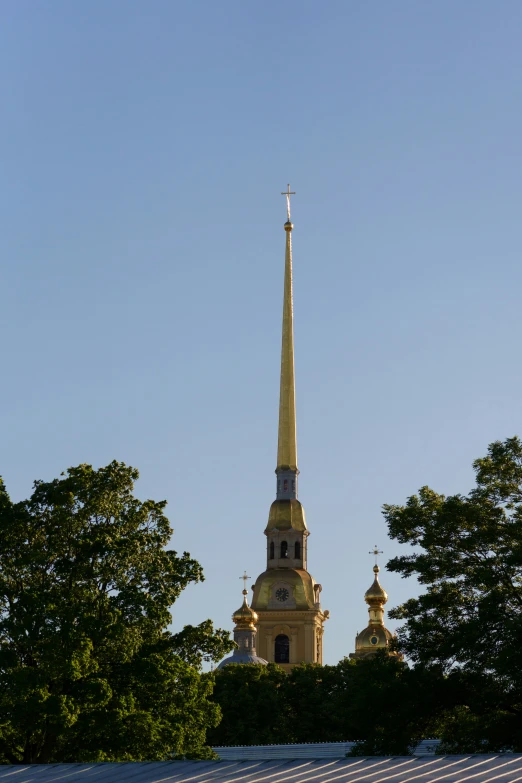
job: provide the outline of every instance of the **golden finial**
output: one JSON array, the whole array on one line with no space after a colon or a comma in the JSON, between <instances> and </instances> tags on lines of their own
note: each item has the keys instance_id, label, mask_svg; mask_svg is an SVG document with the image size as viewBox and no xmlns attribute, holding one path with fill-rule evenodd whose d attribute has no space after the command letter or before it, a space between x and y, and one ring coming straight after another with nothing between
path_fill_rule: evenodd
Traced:
<instances>
[{"instance_id":1,"label":"golden finial","mask_svg":"<svg viewBox=\"0 0 522 783\"><path fill-rule=\"evenodd\" d=\"M285 230L288 225L290 225L290 231L292 227L291 220L290 199L291 195L295 195L295 192L290 192L290 183L287 186L287 191L281 192L281 196L282 195L286 196L287 202L287 222L285 225Z\"/></svg>"}]
</instances>

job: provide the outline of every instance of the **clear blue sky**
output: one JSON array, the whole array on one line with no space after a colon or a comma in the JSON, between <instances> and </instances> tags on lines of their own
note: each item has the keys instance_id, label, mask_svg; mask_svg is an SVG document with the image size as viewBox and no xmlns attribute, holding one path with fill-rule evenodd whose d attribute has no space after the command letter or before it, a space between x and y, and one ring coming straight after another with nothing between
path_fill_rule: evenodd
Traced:
<instances>
[{"instance_id":1,"label":"clear blue sky","mask_svg":"<svg viewBox=\"0 0 522 783\"><path fill-rule=\"evenodd\" d=\"M0 10L2 229L0 233L2 357L0 470L14 500L29 495L33 479L51 480L70 465L121 460L140 468L139 497L167 498L175 549L189 551L205 566L206 582L189 588L174 608L174 626L211 617L220 627L231 627L230 613L239 605L243 569L255 577L265 567L264 525L274 495L285 206L280 193L289 181L297 194L293 200L296 358L300 492L310 530L310 570L323 587L323 606L332 612L325 633L325 659L332 663L352 651L355 634L368 620L362 594L372 581L370 549L376 541L389 557L401 549L387 539L381 504L401 502L425 483L444 493L467 492L473 483L472 460L484 454L489 442L520 433L521 402L522 264L522 5L518 0L330 2L122 0L4 0ZM417 592L417 583L382 573L392 606Z\"/></svg>"}]
</instances>

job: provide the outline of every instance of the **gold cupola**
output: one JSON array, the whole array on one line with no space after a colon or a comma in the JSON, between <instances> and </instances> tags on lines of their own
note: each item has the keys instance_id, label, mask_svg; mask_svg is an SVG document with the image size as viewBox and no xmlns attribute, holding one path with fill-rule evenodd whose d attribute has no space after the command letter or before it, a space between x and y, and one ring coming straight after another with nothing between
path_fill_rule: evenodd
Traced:
<instances>
[{"instance_id":1,"label":"gold cupola","mask_svg":"<svg viewBox=\"0 0 522 783\"><path fill-rule=\"evenodd\" d=\"M369 616L368 625L363 631L356 635L355 652L350 654L350 658L356 659L374 656L379 650L385 650L387 654L402 657L389 649L394 636L384 625L384 606L388 599L388 595L380 583L379 578L379 568L377 561L373 567L374 581L363 597L368 605L368 612ZM371 554L378 556L379 552L376 546Z\"/></svg>"},{"instance_id":2,"label":"gold cupola","mask_svg":"<svg viewBox=\"0 0 522 783\"><path fill-rule=\"evenodd\" d=\"M258 620L258 614L248 605L247 598L248 592L245 588L242 592L243 594L243 602L241 607L232 615L232 619L237 629L247 629L249 628L255 630L255 626Z\"/></svg>"},{"instance_id":3,"label":"gold cupola","mask_svg":"<svg viewBox=\"0 0 522 783\"><path fill-rule=\"evenodd\" d=\"M368 603L370 607L375 606L375 608L380 607L382 610L382 606L388 601L388 595L381 585L378 576L380 570L378 565L376 563L373 568L374 575L374 581L370 588L366 592L364 597L366 602Z\"/></svg>"}]
</instances>

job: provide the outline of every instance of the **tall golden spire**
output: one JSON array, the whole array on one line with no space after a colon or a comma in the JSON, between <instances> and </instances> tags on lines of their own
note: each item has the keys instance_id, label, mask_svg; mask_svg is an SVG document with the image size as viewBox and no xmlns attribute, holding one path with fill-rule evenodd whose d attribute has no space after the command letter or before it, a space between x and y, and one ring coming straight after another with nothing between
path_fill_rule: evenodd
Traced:
<instances>
[{"instance_id":1,"label":"tall golden spire","mask_svg":"<svg viewBox=\"0 0 522 783\"><path fill-rule=\"evenodd\" d=\"M275 473L291 472L297 475L297 452L295 398L294 342L293 327L292 256L291 234L293 227L290 217L290 196L294 195L288 184L287 191L282 193L287 198L287 220L284 226L286 234L285 268L283 310L280 391L277 468Z\"/></svg>"},{"instance_id":2,"label":"tall golden spire","mask_svg":"<svg viewBox=\"0 0 522 783\"><path fill-rule=\"evenodd\" d=\"M321 587L307 570L308 530L306 525L304 509L297 497L298 468L297 463L293 321L292 282L292 258L290 198L293 194L289 185L283 194L287 200L287 220L284 225L286 240L283 310L278 445L276 476L277 495L270 508L268 522L265 529L267 562L266 569L256 580L251 608L259 615L256 623L260 652L266 659L280 664L287 671L300 662L322 664L323 625L329 613L322 610L320 600Z\"/></svg>"}]
</instances>

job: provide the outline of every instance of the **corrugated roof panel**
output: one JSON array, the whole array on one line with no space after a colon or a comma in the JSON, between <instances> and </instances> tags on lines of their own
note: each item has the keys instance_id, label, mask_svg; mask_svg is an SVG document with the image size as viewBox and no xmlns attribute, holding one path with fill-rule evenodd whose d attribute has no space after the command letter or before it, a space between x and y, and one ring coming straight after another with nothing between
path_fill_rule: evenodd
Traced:
<instances>
[{"instance_id":1,"label":"corrugated roof panel","mask_svg":"<svg viewBox=\"0 0 522 783\"><path fill-rule=\"evenodd\" d=\"M310 758L318 759L323 758L344 758L354 747L356 742L344 742L320 743L302 743L278 745L252 746L215 746L213 749L222 760L276 759L281 758L291 759ZM428 739L420 742L412 753L417 756L434 755L440 741L436 739Z\"/></svg>"},{"instance_id":2,"label":"corrugated roof panel","mask_svg":"<svg viewBox=\"0 0 522 783\"><path fill-rule=\"evenodd\" d=\"M211 773L217 763L214 761L200 761L198 762L175 762L176 767L171 766L169 781L183 781L183 783L199 783L208 776L209 772ZM227 769L232 769L236 767L236 762L220 762L221 774L226 774Z\"/></svg>"},{"instance_id":3,"label":"corrugated roof panel","mask_svg":"<svg viewBox=\"0 0 522 783\"><path fill-rule=\"evenodd\" d=\"M76 764L0 766L0 783L513 783L522 782L522 754L501 754L497 755L453 756L365 757L324 759L225 761L212 761Z\"/></svg>"},{"instance_id":4,"label":"corrugated roof panel","mask_svg":"<svg viewBox=\"0 0 522 783\"><path fill-rule=\"evenodd\" d=\"M351 749L355 743L351 742L337 742L335 743L311 743L259 746L238 746L214 747L213 749L221 759L241 760L246 759L271 759L284 758L288 759L309 758L343 758Z\"/></svg>"}]
</instances>

